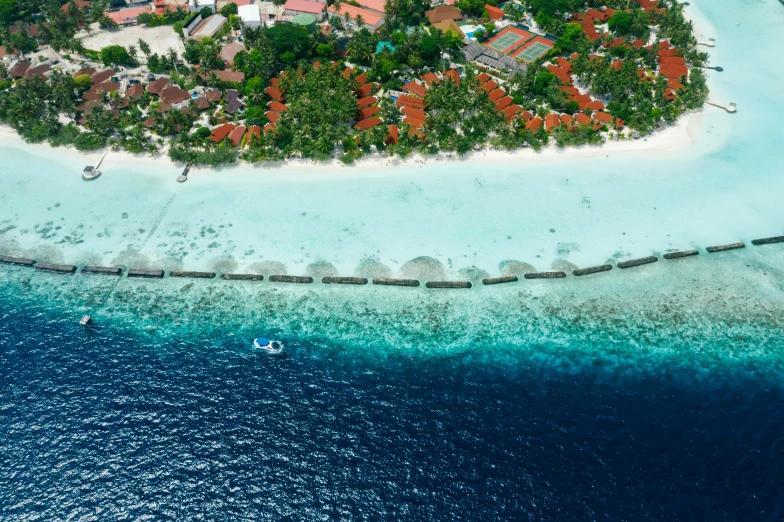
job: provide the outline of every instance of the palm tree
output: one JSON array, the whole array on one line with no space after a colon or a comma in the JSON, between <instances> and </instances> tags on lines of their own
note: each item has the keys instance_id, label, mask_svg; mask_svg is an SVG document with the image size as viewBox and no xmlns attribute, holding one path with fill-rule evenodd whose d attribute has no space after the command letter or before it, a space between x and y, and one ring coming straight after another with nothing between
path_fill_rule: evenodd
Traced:
<instances>
[{"instance_id":1,"label":"palm tree","mask_svg":"<svg viewBox=\"0 0 784 522\"><path fill-rule=\"evenodd\" d=\"M140 38L139 38L138 42L138 46L141 51L145 56L148 59L151 53L151 49L148 43L144 40Z\"/></svg>"}]
</instances>

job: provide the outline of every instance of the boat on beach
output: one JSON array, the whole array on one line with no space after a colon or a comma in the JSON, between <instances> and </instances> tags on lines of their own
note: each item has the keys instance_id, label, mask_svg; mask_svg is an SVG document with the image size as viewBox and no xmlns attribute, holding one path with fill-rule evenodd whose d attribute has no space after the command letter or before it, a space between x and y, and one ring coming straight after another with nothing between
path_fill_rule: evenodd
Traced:
<instances>
[{"instance_id":1,"label":"boat on beach","mask_svg":"<svg viewBox=\"0 0 784 522\"><path fill-rule=\"evenodd\" d=\"M254 339L253 344L256 349L263 350L271 354L277 354L281 353L284 347L282 343L278 341L270 340L266 338L261 337Z\"/></svg>"}]
</instances>

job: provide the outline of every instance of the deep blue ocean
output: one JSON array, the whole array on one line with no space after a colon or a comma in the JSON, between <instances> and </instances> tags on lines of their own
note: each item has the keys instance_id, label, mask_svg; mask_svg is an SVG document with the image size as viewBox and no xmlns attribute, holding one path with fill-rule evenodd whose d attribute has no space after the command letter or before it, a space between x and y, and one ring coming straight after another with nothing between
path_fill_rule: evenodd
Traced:
<instances>
[{"instance_id":1,"label":"deep blue ocean","mask_svg":"<svg viewBox=\"0 0 784 522\"><path fill-rule=\"evenodd\" d=\"M527 358L472 357L470 350L455 358L423 358L374 352L365 357L331 344L302 344L290 338L285 353L276 357L252 351L248 341L219 330L166 342L148 332L106 323L82 329L71 314L31 307L0 291L0 520L601 520L784 521L784 395L781 383L765 375L721 372L706 380L681 369L632 377L588 367L569 374L551 371Z\"/></svg>"}]
</instances>

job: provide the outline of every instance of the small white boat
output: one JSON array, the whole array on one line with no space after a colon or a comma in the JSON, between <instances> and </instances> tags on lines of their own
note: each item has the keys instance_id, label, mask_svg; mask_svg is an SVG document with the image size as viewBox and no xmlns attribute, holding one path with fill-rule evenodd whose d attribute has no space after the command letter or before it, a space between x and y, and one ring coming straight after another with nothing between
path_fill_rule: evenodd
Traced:
<instances>
[{"instance_id":1,"label":"small white boat","mask_svg":"<svg viewBox=\"0 0 784 522\"><path fill-rule=\"evenodd\" d=\"M88 326L91 322L91 316L89 315L84 315L80 320L80 325L84 326Z\"/></svg>"},{"instance_id":2,"label":"small white boat","mask_svg":"<svg viewBox=\"0 0 784 522\"><path fill-rule=\"evenodd\" d=\"M284 347L282 343L278 341L270 340L266 338L256 338L253 343L254 347L258 349L263 350L271 354L277 354L281 353Z\"/></svg>"}]
</instances>

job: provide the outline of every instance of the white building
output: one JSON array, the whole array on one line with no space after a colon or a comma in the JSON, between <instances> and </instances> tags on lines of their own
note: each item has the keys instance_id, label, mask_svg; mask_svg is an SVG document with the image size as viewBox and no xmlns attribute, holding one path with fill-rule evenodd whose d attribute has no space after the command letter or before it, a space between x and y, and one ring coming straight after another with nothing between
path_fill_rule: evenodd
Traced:
<instances>
[{"instance_id":1,"label":"white building","mask_svg":"<svg viewBox=\"0 0 784 522\"><path fill-rule=\"evenodd\" d=\"M216 12L216 0L189 0L189 12L197 12L206 7L211 8L212 12Z\"/></svg>"},{"instance_id":2,"label":"white building","mask_svg":"<svg viewBox=\"0 0 784 522\"><path fill-rule=\"evenodd\" d=\"M262 24L260 12L258 6L254 5L244 5L242 6L238 6L238 15L244 25L251 27L258 27Z\"/></svg>"}]
</instances>

